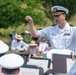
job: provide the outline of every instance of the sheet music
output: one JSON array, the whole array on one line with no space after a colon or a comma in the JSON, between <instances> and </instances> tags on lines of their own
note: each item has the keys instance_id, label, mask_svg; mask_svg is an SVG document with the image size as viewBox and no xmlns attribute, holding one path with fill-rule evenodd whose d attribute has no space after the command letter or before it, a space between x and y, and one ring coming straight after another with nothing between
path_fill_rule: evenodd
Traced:
<instances>
[{"instance_id":1,"label":"sheet music","mask_svg":"<svg viewBox=\"0 0 76 75\"><path fill-rule=\"evenodd\" d=\"M20 72L19 75L39 75L39 69L27 68L20 68Z\"/></svg>"},{"instance_id":2,"label":"sheet music","mask_svg":"<svg viewBox=\"0 0 76 75\"><path fill-rule=\"evenodd\" d=\"M67 74L69 72L74 63L74 60L70 59L72 58L67 58L66 61L67 67L66 65L67 69Z\"/></svg>"},{"instance_id":3,"label":"sheet music","mask_svg":"<svg viewBox=\"0 0 76 75\"><path fill-rule=\"evenodd\" d=\"M39 67L42 67L44 70L45 73L48 69L48 60L42 60L30 59L27 63L27 65L35 65Z\"/></svg>"}]
</instances>

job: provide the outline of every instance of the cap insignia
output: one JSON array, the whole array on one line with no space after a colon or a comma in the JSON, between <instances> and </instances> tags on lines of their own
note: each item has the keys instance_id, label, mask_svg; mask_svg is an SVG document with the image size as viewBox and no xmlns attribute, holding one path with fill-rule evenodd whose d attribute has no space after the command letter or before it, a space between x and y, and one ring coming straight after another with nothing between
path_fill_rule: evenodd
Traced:
<instances>
[{"instance_id":1,"label":"cap insignia","mask_svg":"<svg viewBox=\"0 0 76 75\"><path fill-rule=\"evenodd\" d=\"M54 7L53 12L57 12L57 8L55 8Z\"/></svg>"}]
</instances>

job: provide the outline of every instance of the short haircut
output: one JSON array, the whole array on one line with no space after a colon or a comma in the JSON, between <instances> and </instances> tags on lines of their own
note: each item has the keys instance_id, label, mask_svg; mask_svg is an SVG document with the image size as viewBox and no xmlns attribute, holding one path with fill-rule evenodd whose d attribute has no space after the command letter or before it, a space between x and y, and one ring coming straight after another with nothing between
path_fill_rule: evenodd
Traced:
<instances>
[{"instance_id":1,"label":"short haircut","mask_svg":"<svg viewBox=\"0 0 76 75\"><path fill-rule=\"evenodd\" d=\"M4 55L5 54L7 53L2 53L1 55L0 53L0 57Z\"/></svg>"},{"instance_id":2,"label":"short haircut","mask_svg":"<svg viewBox=\"0 0 76 75\"><path fill-rule=\"evenodd\" d=\"M5 73L9 74L13 74L16 70L19 70L19 68L14 69L10 69L2 68L5 72Z\"/></svg>"}]
</instances>

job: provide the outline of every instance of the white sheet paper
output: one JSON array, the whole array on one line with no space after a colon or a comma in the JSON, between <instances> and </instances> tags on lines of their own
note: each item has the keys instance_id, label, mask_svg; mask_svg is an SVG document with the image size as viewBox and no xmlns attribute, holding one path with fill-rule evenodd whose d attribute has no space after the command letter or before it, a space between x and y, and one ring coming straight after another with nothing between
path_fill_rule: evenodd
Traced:
<instances>
[{"instance_id":1,"label":"white sheet paper","mask_svg":"<svg viewBox=\"0 0 76 75\"><path fill-rule=\"evenodd\" d=\"M35 65L39 67L42 67L44 70L45 73L48 69L48 60L42 60L30 59L27 63L27 65Z\"/></svg>"},{"instance_id":2,"label":"white sheet paper","mask_svg":"<svg viewBox=\"0 0 76 75\"><path fill-rule=\"evenodd\" d=\"M27 68L20 68L20 72L19 75L39 75L39 69Z\"/></svg>"},{"instance_id":3,"label":"white sheet paper","mask_svg":"<svg viewBox=\"0 0 76 75\"><path fill-rule=\"evenodd\" d=\"M74 60L73 60L69 58L66 59L67 69L67 74L69 72L74 63Z\"/></svg>"}]
</instances>

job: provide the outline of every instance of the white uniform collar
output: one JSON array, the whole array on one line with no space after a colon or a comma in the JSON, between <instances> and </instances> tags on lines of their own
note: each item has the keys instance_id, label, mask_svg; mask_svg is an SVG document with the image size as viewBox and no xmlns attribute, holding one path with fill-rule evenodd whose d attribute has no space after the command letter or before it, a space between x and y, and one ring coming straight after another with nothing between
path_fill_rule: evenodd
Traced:
<instances>
[{"instance_id":1,"label":"white uniform collar","mask_svg":"<svg viewBox=\"0 0 76 75\"><path fill-rule=\"evenodd\" d=\"M59 28L57 24L57 30L60 32L69 31L69 25L66 21L66 24L64 28L62 29Z\"/></svg>"}]
</instances>

